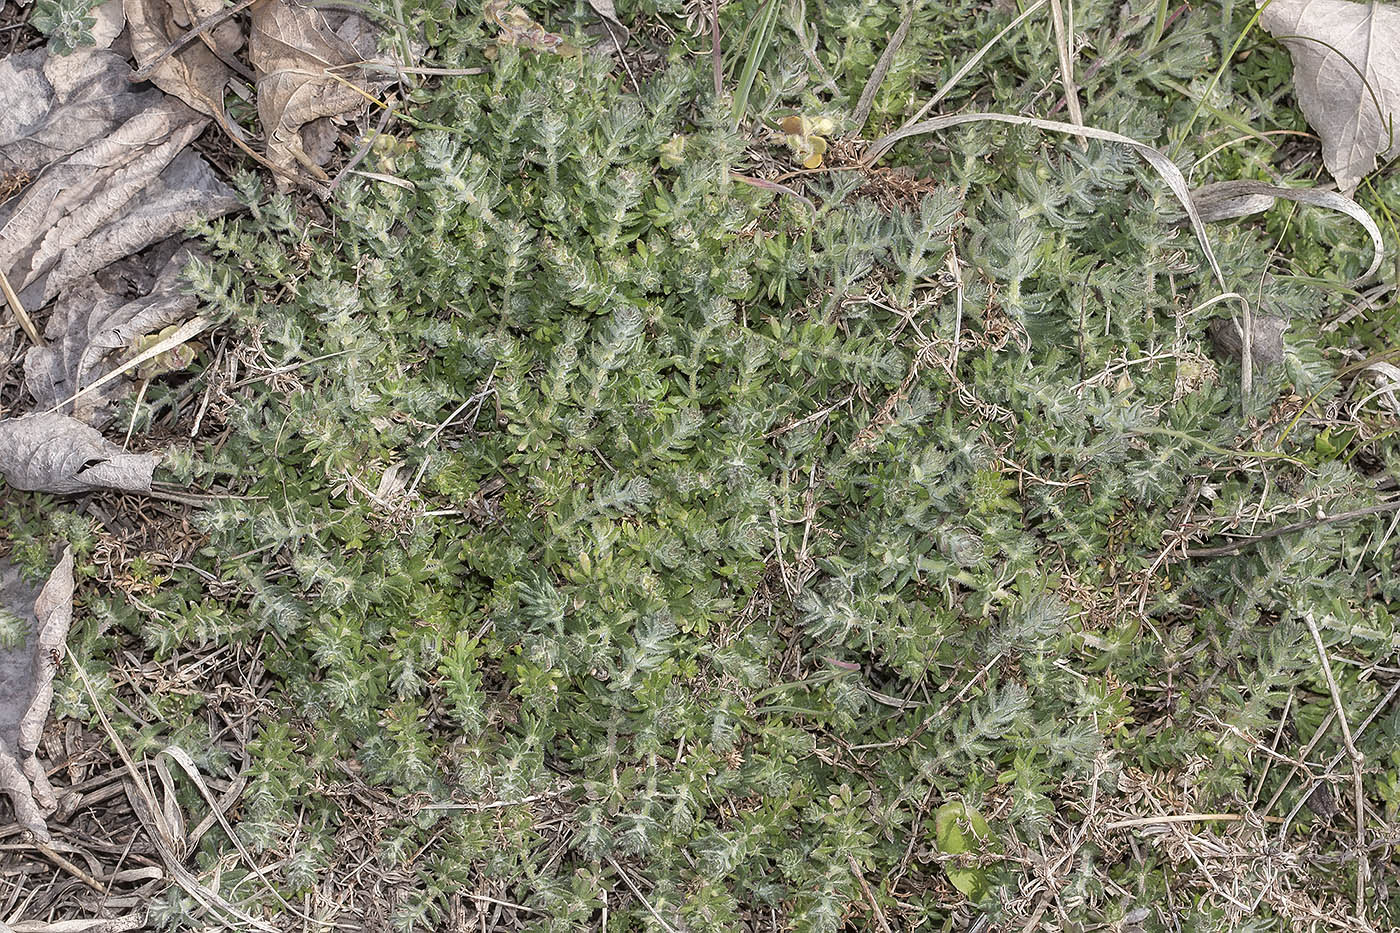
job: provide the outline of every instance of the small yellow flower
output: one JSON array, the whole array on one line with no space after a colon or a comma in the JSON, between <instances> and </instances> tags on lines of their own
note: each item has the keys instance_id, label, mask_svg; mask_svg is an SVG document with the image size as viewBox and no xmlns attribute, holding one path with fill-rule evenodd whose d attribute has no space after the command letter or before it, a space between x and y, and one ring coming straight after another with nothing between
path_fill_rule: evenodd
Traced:
<instances>
[{"instance_id":1,"label":"small yellow flower","mask_svg":"<svg viewBox=\"0 0 1400 933\"><path fill-rule=\"evenodd\" d=\"M834 122L828 117L809 118L805 116L794 115L783 119L780 124L784 137L784 142L805 168L813 169L821 166L828 144L824 136L834 131Z\"/></svg>"}]
</instances>

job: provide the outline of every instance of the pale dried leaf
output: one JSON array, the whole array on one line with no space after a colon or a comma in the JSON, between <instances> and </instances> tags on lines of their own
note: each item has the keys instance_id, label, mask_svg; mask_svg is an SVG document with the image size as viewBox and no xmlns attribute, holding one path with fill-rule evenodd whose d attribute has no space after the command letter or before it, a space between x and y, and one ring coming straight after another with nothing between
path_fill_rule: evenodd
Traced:
<instances>
[{"instance_id":1,"label":"pale dried leaf","mask_svg":"<svg viewBox=\"0 0 1400 933\"><path fill-rule=\"evenodd\" d=\"M72 550L67 548L42 588L29 585L9 561L0 560L0 609L20 620L26 635L24 642L0 647L0 790L9 794L19 823L42 840L50 838L42 815L58 805L36 753L52 701L55 662L61 659L72 618L73 568Z\"/></svg>"},{"instance_id":2,"label":"pale dried leaf","mask_svg":"<svg viewBox=\"0 0 1400 933\"><path fill-rule=\"evenodd\" d=\"M1383 257L1384 245L1379 227L1367 211L1352 199L1333 191L1310 188L1288 188L1255 181L1227 181L1204 186L1191 192L1192 199L1201 218L1205 222L1248 216L1268 209L1277 198L1336 211L1356 220L1366 230L1372 241L1372 263L1355 281L1359 282L1370 278L1378 269Z\"/></svg>"},{"instance_id":3,"label":"pale dried leaf","mask_svg":"<svg viewBox=\"0 0 1400 933\"><path fill-rule=\"evenodd\" d=\"M122 0L106 0L93 9L94 24L90 31L94 40L93 49L108 49L126 26L126 18Z\"/></svg>"},{"instance_id":4,"label":"pale dried leaf","mask_svg":"<svg viewBox=\"0 0 1400 933\"><path fill-rule=\"evenodd\" d=\"M112 262L177 233L198 216L220 216L239 206L233 191L217 179L202 158L185 147L201 132L205 121L174 98L164 98L124 122L112 132L44 172L17 203L0 208L0 263L27 308L37 308L53 299L59 291Z\"/></svg>"},{"instance_id":5,"label":"pale dried leaf","mask_svg":"<svg viewBox=\"0 0 1400 933\"><path fill-rule=\"evenodd\" d=\"M155 65L148 77L161 90L177 97L199 112L223 121L223 90L232 72L207 45L195 40ZM123 0L130 31L132 52L140 69L161 55L171 43L185 33L190 25L185 11L172 5L168 0Z\"/></svg>"},{"instance_id":6,"label":"pale dried leaf","mask_svg":"<svg viewBox=\"0 0 1400 933\"><path fill-rule=\"evenodd\" d=\"M558 54L567 54L575 51L564 36L550 32L532 18L526 10L505 0L488 0L482 9L486 17L501 30L496 41L501 45L515 46L537 52L550 52Z\"/></svg>"},{"instance_id":7,"label":"pale dried leaf","mask_svg":"<svg viewBox=\"0 0 1400 933\"><path fill-rule=\"evenodd\" d=\"M603 40L593 49L605 53L620 52L626 45L630 37L630 30L618 19L613 0L588 0L590 6L603 21Z\"/></svg>"},{"instance_id":8,"label":"pale dried leaf","mask_svg":"<svg viewBox=\"0 0 1400 933\"><path fill-rule=\"evenodd\" d=\"M152 476L159 459L155 455L129 453L109 442L95 429L63 414L39 413L0 422L0 474L10 486L18 489L59 494L76 494L107 488L130 492L150 493Z\"/></svg>"},{"instance_id":9,"label":"pale dried leaf","mask_svg":"<svg viewBox=\"0 0 1400 933\"><path fill-rule=\"evenodd\" d=\"M95 275L67 290L58 300L45 331L47 346L31 348L25 358L25 388L35 400L37 410L51 410L62 404L61 411L95 427L103 427L113 418L112 403L128 395L134 386L130 378L115 379L65 404L81 387L90 386L125 362L144 335L152 334L191 316L197 301L181 287L179 275L193 254L183 249L165 260L158 276L142 296L128 301L125 290L114 292L103 287Z\"/></svg>"},{"instance_id":10,"label":"pale dried leaf","mask_svg":"<svg viewBox=\"0 0 1400 933\"><path fill-rule=\"evenodd\" d=\"M50 56L41 48L0 59L0 116L0 176L37 175L41 169L104 137L138 113L159 102L162 96L156 89L137 90L126 80L131 68L121 56L108 51L80 50L66 56Z\"/></svg>"},{"instance_id":11,"label":"pale dried leaf","mask_svg":"<svg viewBox=\"0 0 1400 933\"><path fill-rule=\"evenodd\" d=\"M1400 133L1392 132L1400 108L1400 9L1388 4L1349 2L1345 0L1274 0L1262 9L1259 23L1287 47L1293 60L1295 93L1304 116L1322 140L1324 163L1341 191L1348 192L1376 168L1378 159L1383 163L1400 154Z\"/></svg>"},{"instance_id":12,"label":"pale dried leaf","mask_svg":"<svg viewBox=\"0 0 1400 933\"><path fill-rule=\"evenodd\" d=\"M1274 315L1252 315L1251 340L1251 359L1255 367L1261 369L1282 361L1284 353L1283 336L1290 323L1285 319ZM1239 362L1243 356L1243 334L1240 326L1230 319L1216 319L1209 327L1209 334L1215 347L1219 353Z\"/></svg>"},{"instance_id":13,"label":"pale dried leaf","mask_svg":"<svg viewBox=\"0 0 1400 933\"><path fill-rule=\"evenodd\" d=\"M316 161L307 153L301 133L304 126L323 117L343 121L363 110L368 101L361 69L353 67L365 61L367 55L346 37L369 36L365 25L346 18L338 33L320 11L281 0L261 0L250 7L251 28L248 56L257 77L258 112L266 138L266 155L272 163L289 170L298 164L310 168Z\"/></svg>"},{"instance_id":14,"label":"pale dried leaf","mask_svg":"<svg viewBox=\"0 0 1400 933\"><path fill-rule=\"evenodd\" d=\"M1364 405L1373 399L1378 399L1392 414L1400 416L1400 367L1387 361L1379 360L1366 366L1362 371L1369 376L1376 388L1361 400L1360 405Z\"/></svg>"}]
</instances>

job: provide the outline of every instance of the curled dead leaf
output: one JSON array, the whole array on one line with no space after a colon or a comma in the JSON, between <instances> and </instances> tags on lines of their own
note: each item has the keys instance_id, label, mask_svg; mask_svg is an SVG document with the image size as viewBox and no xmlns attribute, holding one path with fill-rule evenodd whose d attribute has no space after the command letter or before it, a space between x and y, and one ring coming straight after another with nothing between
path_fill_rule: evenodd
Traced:
<instances>
[{"instance_id":1,"label":"curled dead leaf","mask_svg":"<svg viewBox=\"0 0 1400 933\"><path fill-rule=\"evenodd\" d=\"M42 841L50 839L43 815L57 807L57 800L36 754L53 698L53 681L57 664L61 659L72 618L73 560L71 549L66 549L41 589L28 584L14 565L0 559L0 610L18 621L23 638L11 644L0 644L0 790L10 796L18 822Z\"/></svg>"},{"instance_id":2,"label":"curled dead leaf","mask_svg":"<svg viewBox=\"0 0 1400 933\"><path fill-rule=\"evenodd\" d=\"M63 414L38 413L0 422L0 474L10 486L18 489L67 495L109 488L129 492L150 493L153 473L160 458L153 455L129 453L106 440L97 430Z\"/></svg>"},{"instance_id":3,"label":"curled dead leaf","mask_svg":"<svg viewBox=\"0 0 1400 933\"><path fill-rule=\"evenodd\" d=\"M141 296L127 301L124 290L116 291L105 288L97 275L82 281L59 298L45 330L46 346L29 349L25 359L25 388L35 400L38 410L58 409L98 428L112 420L111 404L131 392L131 379L114 379L68 402L82 387L91 386L149 345L142 342L188 318L195 308L196 299L181 288L180 274L193 255L188 249L180 249L171 255L169 250L156 253L155 279L147 284ZM136 372L136 378L147 378L188 365L189 345L184 344L144 364L149 370ZM185 364L172 366L179 361L168 353L178 353Z\"/></svg>"},{"instance_id":4,"label":"curled dead leaf","mask_svg":"<svg viewBox=\"0 0 1400 933\"><path fill-rule=\"evenodd\" d=\"M124 58L110 51L80 50L64 57L50 56L41 48L0 59L0 99L6 102L0 109L0 177L36 176L44 167L64 159L110 133L142 111L158 103L162 95L155 89L136 90L125 78L130 69Z\"/></svg>"},{"instance_id":5,"label":"curled dead leaf","mask_svg":"<svg viewBox=\"0 0 1400 933\"><path fill-rule=\"evenodd\" d=\"M1378 360L1366 366L1362 371L1374 385L1374 389L1361 400L1360 405L1365 405L1374 399L1392 415L1400 416L1400 367L1387 361Z\"/></svg>"},{"instance_id":6,"label":"curled dead leaf","mask_svg":"<svg viewBox=\"0 0 1400 933\"><path fill-rule=\"evenodd\" d=\"M272 163L286 170L299 165L320 179L325 177L302 134L303 128L325 117L341 122L362 111L372 97L360 66L374 54L374 37L366 21L352 15L340 19L338 27L320 11L281 0L259 0L250 7L251 28L248 55L256 76L258 113L266 136L266 155Z\"/></svg>"},{"instance_id":7,"label":"curled dead leaf","mask_svg":"<svg viewBox=\"0 0 1400 933\"><path fill-rule=\"evenodd\" d=\"M500 45L517 47L534 51L561 54L569 54L576 51L564 36L550 32L529 16L525 10L504 0L488 0L483 9L487 19L501 30L496 42Z\"/></svg>"},{"instance_id":8,"label":"curled dead leaf","mask_svg":"<svg viewBox=\"0 0 1400 933\"><path fill-rule=\"evenodd\" d=\"M149 75L149 80L162 90L178 98L195 110L223 122L223 91L232 71L209 46L201 42L190 42L172 54L166 54L167 48L188 30L191 24L189 14L180 0L123 0L131 39L132 52L139 67Z\"/></svg>"},{"instance_id":9,"label":"curled dead leaf","mask_svg":"<svg viewBox=\"0 0 1400 933\"><path fill-rule=\"evenodd\" d=\"M1191 197L1203 223L1247 216L1267 210L1278 199L1329 209L1345 215L1358 222L1370 236L1372 244L1372 261L1368 269L1353 281L1360 282L1370 278L1378 269L1384 255L1384 245L1379 226L1366 210L1350 198L1336 192L1312 188L1288 188L1255 181L1227 181L1207 185L1192 191Z\"/></svg>"},{"instance_id":10,"label":"curled dead leaf","mask_svg":"<svg viewBox=\"0 0 1400 933\"><path fill-rule=\"evenodd\" d=\"M183 230L194 218L224 215L239 206L233 191L216 178L206 162L187 147L201 132L206 121L178 101L167 96L129 118L109 134L91 141L66 159L43 172L22 197L0 208L0 265L27 308L36 308L52 300L60 291L113 262Z\"/></svg>"},{"instance_id":11,"label":"curled dead leaf","mask_svg":"<svg viewBox=\"0 0 1400 933\"><path fill-rule=\"evenodd\" d=\"M1400 153L1400 134L1395 125L1400 109L1400 10L1390 4L1350 2L1346 0L1273 0L1266 4L1261 0L1260 24L1288 48L1293 61L1295 93L1304 116L1322 140L1324 163L1341 191L1348 193L1381 162L1388 161Z\"/></svg>"}]
</instances>

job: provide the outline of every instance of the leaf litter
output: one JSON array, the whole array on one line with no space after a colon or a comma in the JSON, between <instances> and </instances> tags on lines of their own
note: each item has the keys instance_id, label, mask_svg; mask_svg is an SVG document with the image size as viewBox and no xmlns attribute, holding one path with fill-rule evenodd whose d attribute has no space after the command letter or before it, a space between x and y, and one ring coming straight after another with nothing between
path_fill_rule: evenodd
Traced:
<instances>
[{"instance_id":1,"label":"leaf litter","mask_svg":"<svg viewBox=\"0 0 1400 933\"><path fill-rule=\"evenodd\" d=\"M9 644L0 644L0 789L10 797L18 823L43 842L50 839L44 816L58 805L56 797L36 754L53 697L53 680L72 620L73 564L72 550L67 548L42 587L31 586L12 562L0 559L0 611L18 621L21 636Z\"/></svg>"},{"instance_id":2,"label":"leaf litter","mask_svg":"<svg viewBox=\"0 0 1400 933\"><path fill-rule=\"evenodd\" d=\"M123 364L130 351L139 348L146 335L158 333L189 318L196 308L196 298L179 288L179 276L193 254L183 246L162 261L160 251L150 257L161 263L152 282L135 299L126 299L120 282L104 284L101 277L92 275L63 294L57 302L45 332L47 346L30 348L25 359L25 387L40 409L57 409L99 429L113 418L112 404L132 392L132 380L110 380L73 399L84 387L93 385ZM128 268L142 262L134 257L123 262Z\"/></svg>"},{"instance_id":3,"label":"leaf litter","mask_svg":"<svg viewBox=\"0 0 1400 933\"><path fill-rule=\"evenodd\" d=\"M1394 126L1400 109L1400 9L1383 3L1359 3L1348 0L1271 0L1260 12L1260 24L1289 50L1293 62L1295 91L1300 109L1322 141L1323 161L1342 192L1350 192L1378 166L1400 155L1400 135Z\"/></svg>"},{"instance_id":4,"label":"leaf litter","mask_svg":"<svg viewBox=\"0 0 1400 933\"><path fill-rule=\"evenodd\" d=\"M150 379L188 364L195 354L184 340L206 325L190 329L195 299L183 293L178 276L190 256L177 239L191 221L235 211L239 201L191 145L211 119L238 145L279 174L279 184L308 175L322 181L336 138L334 125L362 112L373 98L361 70L376 55L376 34L367 19L351 13L329 14L281 0L249 0L227 7L215 0L109 0L96 11L98 45L59 58L37 49L0 61L0 99L20 102L0 115L0 177L17 180L18 195L0 203L0 270L5 273L6 298L35 345L25 357L23 384L41 414L0 422L0 470L15 487L69 495L101 487L148 492L155 458L126 454L95 431L112 421L112 404L131 392L133 378ZM245 132L224 111L224 92L235 74L255 80L266 155L252 151ZM152 263L139 290L109 287L100 275L113 263ZM125 27L139 71L108 47ZM27 312L54 305L41 340ZM247 9L248 35L234 14Z\"/></svg>"}]
</instances>

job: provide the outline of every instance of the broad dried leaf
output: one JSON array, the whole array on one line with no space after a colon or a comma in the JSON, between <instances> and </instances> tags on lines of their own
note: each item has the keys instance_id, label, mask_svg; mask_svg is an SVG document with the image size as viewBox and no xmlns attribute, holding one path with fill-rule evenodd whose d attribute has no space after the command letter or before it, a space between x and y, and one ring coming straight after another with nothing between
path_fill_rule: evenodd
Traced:
<instances>
[{"instance_id":1,"label":"broad dried leaf","mask_svg":"<svg viewBox=\"0 0 1400 933\"><path fill-rule=\"evenodd\" d=\"M613 0L588 0L590 7L603 19L604 39L593 50L605 53L621 52L630 38L630 30L618 19Z\"/></svg>"},{"instance_id":2,"label":"broad dried leaf","mask_svg":"<svg viewBox=\"0 0 1400 933\"><path fill-rule=\"evenodd\" d=\"M0 559L0 610L17 619L25 638L20 642L0 646L0 789L10 796L19 823L45 842L50 838L42 814L57 807L56 797L36 756L53 697L52 682L57 662L61 659L72 617L73 563L71 549L67 549L41 589L25 583L17 567Z\"/></svg>"},{"instance_id":3,"label":"broad dried leaf","mask_svg":"<svg viewBox=\"0 0 1400 933\"><path fill-rule=\"evenodd\" d=\"M206 44L194 40L159 63L150 72L149 79L162 90L178 98L196 110L223 122L223 89L232 72ZM144 68L190 28L188 14L178 0L173 4L167 0L123 0L130 31L132 51L139 68Z\"/></svg>"},{"instance_id":4,"label":"broad dried leaf","mask_svg":"<svg viewBox=\"0 0 1400 933\"><path fill-rule=\"evenodd\" d=\"M164 98L125 121L108 136L99 139L44 172L19 201L0 209L0 263L27 308L37 308L53 299L63 289L111 263L177 233L199 216L220 216L239 206L233 191L217 179L201 157L185 148L201 131L206 121L175 99Z\"/></svg>"},{"instance_id":5,"label":"broad dried leaf","mask_svg":"<svg viewBox=\"0 0 1400 933\"><path fill-rule=\"evenodd\" d=\"M1380 3L1359 3L1346 0L1274 0L1261 11L1260 24L1287 47L1293 60L1295 90L1302 113L1321 139L1325 165L1342 192L1349 192L1376 168L1378 159L1385 163L1400 153L1400 134L1393 131L1400 104L1400 8Z\"/></svg>"},{"instance_id":6,"label":"broad dried leaf","mask_svg":"<svg viewBox=\"0 0 1400 933\"><path fill-rule=\"evenodd\" d=\"M110 51L80 50L66 56L49 56L45 50L37 49L0 59L0 115L0 177L13 179L37 175L41 169L68 156L108 134L140 112L160 102L162 95L156 89L135 90L127 79L130 69L124 58Z\"/></svg>"},{"instance_id":7,"label":"broad dried leaf","mask_svg":"<svg viewBox=\"0 0 1400 933\"><path fill-rule=\"evenodd\" d=\"M109 442L95 429L65 415L54 413L39 413L0 422L0 474L10 486L23 490L62 494L76 494L107 488L130 492L149 493L158 456L129 453Z\"/></svg>"},{"instance_id":8,"label":"broad dried leaf","mask_svg":"<svg viewBox=\"0 0 1400 933\"><path fill-rule=\"evenodd\" d=\"M197 301L181 287L179 275L193 255L185 248L163 259L156 278L141 297L129 301L124 290L114 292L105 288L94 275L61 295L45 330L48 346L31 348L25 358L25 388L35 400L37 410L51 410L63 404L61 411L95 427L102 427L112 419L112 403L132 392L132 378L116 378L66 404L82 387L91 385L136 354L143 338L190 317Z\"/></svg>"},{"instance_id":9,"label":"broad dried leaf","mask_svg":"<svg viewBox=\"0 0 1400 933\"><path fill-rule=\"evenodd\" d=\"M343 121L363 110L368 100L362 77L354 66L365 61L372 52L372 36L360 17L346 17L337 31L320 11L279 0L261 0L250 7L251 27L248 55L257 77L258 112L266 137L266 156L275 164L288 170L299 164L324 178L303 139L302 128L323 117Z\"/></svg>"}]
</instances>

